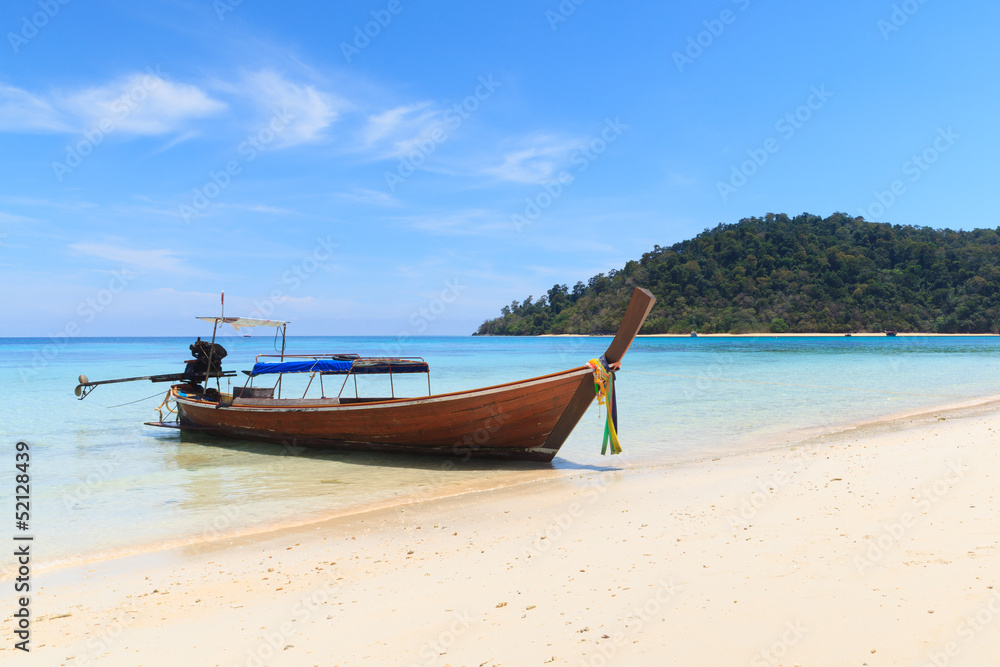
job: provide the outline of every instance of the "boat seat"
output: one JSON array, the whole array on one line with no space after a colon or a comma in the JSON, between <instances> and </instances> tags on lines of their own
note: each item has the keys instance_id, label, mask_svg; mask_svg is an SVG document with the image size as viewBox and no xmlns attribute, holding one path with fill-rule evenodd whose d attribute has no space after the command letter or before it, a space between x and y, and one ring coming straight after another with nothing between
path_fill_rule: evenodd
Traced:
<instances>
[{"instance_id":1,"label":"boat seat","mask_svg":"<svg viewBox=\"0 0 1000 667\"><path fill-rule=\"evenodd\" d=\"M233 387L233 398L273 398L274 387Z\"/></svg>"}]
</instances>

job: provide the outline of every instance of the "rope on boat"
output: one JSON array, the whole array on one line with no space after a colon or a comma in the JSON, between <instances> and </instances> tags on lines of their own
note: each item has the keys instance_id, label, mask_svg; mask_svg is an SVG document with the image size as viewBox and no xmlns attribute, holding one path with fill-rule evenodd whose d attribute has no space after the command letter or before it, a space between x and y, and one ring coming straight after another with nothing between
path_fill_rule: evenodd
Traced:
<instances>
[{"instance_id":1,"label":"rope on boat","mask_svg":"<svg viewBox=\"0 0 1000 667\"><path fill-rule=\"evenodd\" d=\"M614 381L614 373L609 371L602 360L592 359L587 364L594 372L594 386L599 404L607 406L607 416L601 454L605 455L610 441L612 455L622 453L622 448L619 441L616 428L617 416L615 408Z\"/></svg>"},{"instance_id":2,"label":"rope on boat","mask_svg":"<svg viewBox=\"0 0 1000 667\"><path fill-rule=\"evenodd\" d=\"M977 398L972 396L967 396L931 393L893 391L877 389L864 389L816 385L746 380L730 378L701 376L665 373L645 372L628 370L622 372L649 375L705 380L742 383L817 389L851 391L855 392L902 395L964 399Z\"/></svg>"},{"instance_id":3,"label":"rope on boat","mask_svg":"<svg viewBox=\"0 0 1000 667\"><path fill-rule=\"evenodd\" d=\"M159 406L155 408L158 413L160 422L164 422L163 417L162 410L165 409L167 410L168 414L176 413L176 407L172 409L169 405L169 402L171 394L170 390L168 390L163 400Z\"/></svg>"},{"instance_id":4,"label":"rope on boat","mask_svg":"<svg viewBox=\"0 0 1000 667\"><path fill-rule=\"evenodd\" d=\"M159 392L147 397L133 401L117 405L109 406L105 406L109 409L121 407L133 404L154 398L159 396Z\"/></svg>"}]
</instances>

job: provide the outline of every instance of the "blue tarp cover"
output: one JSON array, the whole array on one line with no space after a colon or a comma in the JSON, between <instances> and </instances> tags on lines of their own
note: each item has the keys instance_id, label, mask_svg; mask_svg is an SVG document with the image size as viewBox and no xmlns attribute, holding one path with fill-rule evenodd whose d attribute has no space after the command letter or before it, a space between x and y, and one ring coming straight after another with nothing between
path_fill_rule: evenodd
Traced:
<instances>
[{"instance_id":1,"label":"blue tarp cover","mask_svg":"<svg viewBox=\"0 0 1000 667\"><path fill-rule=\"evenodd\" d=\"M392 373L396 374L419 373L429 373L429 368L427 362L409 359L379 358L363 358L354 361L352 370L353 374L383 374Z\"/></svg>"},{"instance_id":2,"label":"blue tarp cover","mask_svg":"<svg viewBox=\"0 0 1000 667\"><path fill-rule=\"evenodd\" d=\"M293 361L273 363L256 363L251 372L251 376L256 376L264 374L317 372L336 373L349 373L353 361L329 360L306 360L304 361Z\"/></svg>"}]
</instances>

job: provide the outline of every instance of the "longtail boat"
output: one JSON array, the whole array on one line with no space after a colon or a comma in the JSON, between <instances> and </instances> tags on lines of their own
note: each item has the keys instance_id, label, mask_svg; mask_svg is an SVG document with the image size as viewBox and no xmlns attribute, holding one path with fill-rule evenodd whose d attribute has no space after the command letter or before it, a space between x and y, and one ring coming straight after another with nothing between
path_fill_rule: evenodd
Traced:
<instances>
[{"instance_id":1,"label":"longtail boat","mask_svg":"<svg viewBox=\"0 0 1000 667\"><path fill-rule=\"evenodd\" d=\"M175 421L147 421L147 425L222 436L337 449L551 461L596 397L608 405L605 445L610 437L613 453L620 451L615 430L614 373L656 301L648 290L636 287L616 334L603 356L587 365L524 380L459 392L431 395L428 363L417 357L379 358L348 354L291 355L284 350L287 322L233 317L198 318L214 323L212 342L198 340L190 348L195 359L187 362L184 373L91 382L82 375L75 394L82 399L100 384L147 379L155 382L180 381L170 387L161 407L177 413ZM227 352L215 342L217 330L224 323L236 328L266 326L281 328L281 354L259 355L243 387L234 386L232 391L224 394L220 388L207 388L208 380L236 375L221 369L221 360ZM428 374L428 396L398 399L393 388L390 397L343 396L347 381L360 375L388 375L391 388L395 374ZM307 373L308 383L302 397L282 397L282 377ZM344 377L337 396L327 396L327 386L337 387L339 376ZM310 388L320 396L308 398Z\"/></svg>"}]
</instances>

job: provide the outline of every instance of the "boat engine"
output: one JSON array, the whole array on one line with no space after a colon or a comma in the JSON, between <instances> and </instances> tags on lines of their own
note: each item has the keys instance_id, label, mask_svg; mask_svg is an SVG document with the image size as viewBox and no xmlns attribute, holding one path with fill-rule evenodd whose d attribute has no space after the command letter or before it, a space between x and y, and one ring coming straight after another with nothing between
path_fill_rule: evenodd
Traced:
<instances>
[{"instance_id":1,"label":"boat engine","mask_svg":"<svg viewBox=\"0 0 1000 667\"><path fill-rule=\"evenodd\" d=\"M221 374L221 360L228 354L224 347L218 344L203 340L199 338L189 348L194 359L187 361L183 375L183 379L191 384L198 385L206 378L206 374Z\"/></svg>"}]
</instances>

